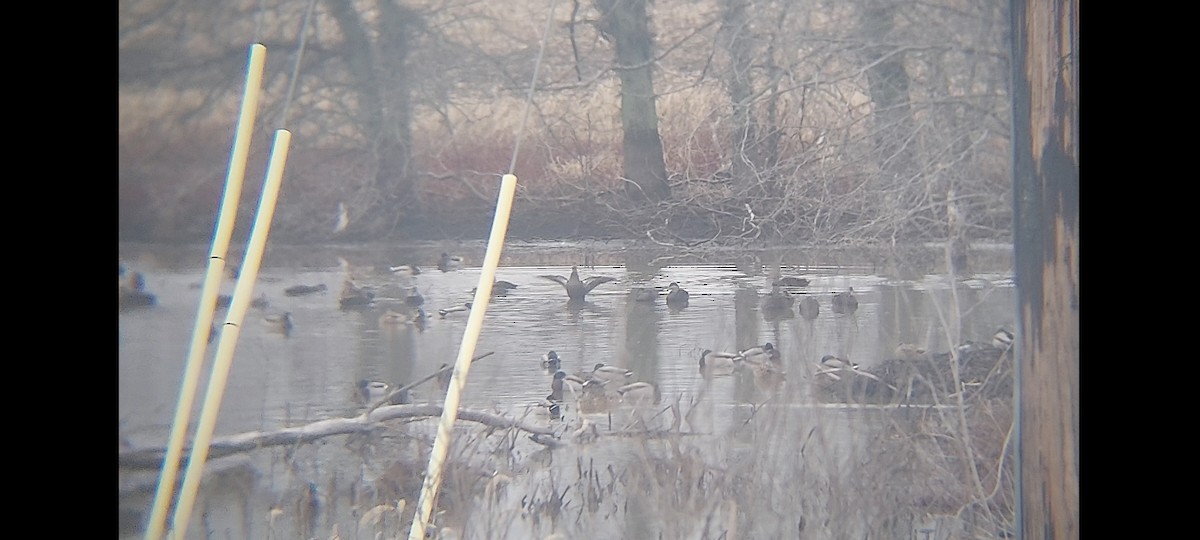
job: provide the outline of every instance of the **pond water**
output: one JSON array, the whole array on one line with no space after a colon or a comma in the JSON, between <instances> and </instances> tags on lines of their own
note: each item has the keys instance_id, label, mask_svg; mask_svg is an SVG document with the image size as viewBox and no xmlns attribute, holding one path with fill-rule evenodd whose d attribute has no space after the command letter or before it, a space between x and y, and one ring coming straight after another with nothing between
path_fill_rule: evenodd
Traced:
<instances>
[{"instance_id":1,"label":"pond water","mask_svg":"<svg viewBox=\"0 0 1200 540\"><path fill-rule=\"evenodd\" d=\"M998 327L1014 327L1015 289L1010 268L1003 265L954 280L940 274L898 277L882 275L871 262L799 260L786 254L769 260L715 254L707 261L643 257L622 264L618 253L582 256L578 250L551 243L508 252L495 278L519 285L506 296L491 299L475 354L494 353L472 365L461 406L553 424L541 404L550 391L552 374L540 366L540 356L554 349L568 373L589 369L599 361L634 371L632 380L656 382L663 397L659 410L676 401L699 414L688 416L688 429L713 434L731 433L765 403L804 415L764 429L796 430L796 441L820 414L825 439L853 441L856 412L821 403L808 384L822 355L833 354L869 367L894 356L898 343L912 343L937 352L966 341L989 341ZM317 247L267 253L253 295L266 295L268 306L247 311L214 436L279 429L328 418L355 416L364 410L355 399L355 381L366 379L400 385L420 378L455 360L466 327L467 311L439 316L438 310L469 302L479 278L482 250L469 251L463 268L442 273L433 266L439 245L402 253L394 247L372 249ZM157 295L157 306L120 311L118 332L119 370L118 415L122 442L132 448L163 447L173 415L207 258L207 248L121 246L122 261L145 274L147 290ZM369 459L350 467L336 449L310 449L307 475L297 475L295 458L273 450L255 458L254 468L269 479L254 492L278 507L286 488L277 481L284 473L326 487L332 473L348 486L347 477L377 478L390 460ZM701 350L734 351L770 342L781 352L785 382L777 387L745 370L726 377L704 378L697 368ZM216 530L229 537L265 537L267 508L251 505L233 518L213 511L193 520L188 534L200 538ZM807 278L810 284L792 292L819 300L817 318L766 313L759 307L775 275ZM580 275L616 278L595 288L581 307L569 303L563 287L539 275L569 275L572 264L580 264ZM428 318L424 328L380 324L384 310L401 305L413 286L422 295ZM502 535L475 522L468 537L543 537L549 530L573 530L527 523L531 497L525 495L525 517L509 519ZM673 281L691 293L687 308L670 309L659 295L654 303L634 302L629 292L636 286L663 291ZM637 456L599 445L584 454L560 452L557 466L577 475L597 453L617 462ZM342 310L338 293L348 276L377 292L373 307ZM312 535L329 537L329 527L339 522L342 536L355 521L350 501L335 510L334 493ZM636 511L622 508L623 520L603 520L611 537L640 537L630 530L654 531L657 518L635 521ZM505 462L530 479L540 466L530 461L540 448L511 447ZM283 311L291 312L295 326L289 335L273 332L262 317ZM860 306L851 314L834 313L832 295L852 288ZM444 394L431 382L412 390L413 402L441 404ZM405 261L425 265L419 275L404 278L381 269ZM285 296L285 287L324 284L328 291L300 297ZM144 518L133 511L121 534L134 538ZM148 506L144 488L139 497L122 495L127 507ZM611 414L593 419L602 429L619 430ZM580 412L568 406L566 422L580 421ZM222 293L232 293L234 280L225 280ZM214 320L219 328L226 312L219 309ZM657 415L669 424L671 413Z\"/></svg>"}]
</instances>

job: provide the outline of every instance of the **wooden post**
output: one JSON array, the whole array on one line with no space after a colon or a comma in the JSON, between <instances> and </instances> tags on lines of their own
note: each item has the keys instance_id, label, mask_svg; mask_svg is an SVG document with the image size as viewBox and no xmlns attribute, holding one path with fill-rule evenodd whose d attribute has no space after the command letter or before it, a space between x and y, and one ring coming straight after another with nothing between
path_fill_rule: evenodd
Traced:
<instances>
[{"instance_id":1,"label":"wooden post","mask_svg":"<svg viewBox=\"0 0 1200 540\"><path fill-rule=\"evenodd\" d=\"M1079 279L1079 56L1079 0L1013 1L1011 5L1015 232L1015 255L1018 289L1017 406L1017 517L1022 539L1078 539L1079 534Z\"/></svg>"}]
</instances>

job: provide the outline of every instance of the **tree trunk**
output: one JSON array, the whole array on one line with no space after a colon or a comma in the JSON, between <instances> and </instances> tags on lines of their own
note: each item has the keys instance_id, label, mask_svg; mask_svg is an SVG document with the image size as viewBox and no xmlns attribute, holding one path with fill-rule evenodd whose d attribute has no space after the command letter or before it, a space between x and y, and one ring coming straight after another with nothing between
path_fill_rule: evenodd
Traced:
<instances>
[{"instance_id":1,"label":"tree trunk","mask_svg":"<svg viewBox=\"0 0 1200 540\"><path fill-rule=\"evenodd\" d=\"M624 133L623 142L624 165L623 172L626 182L626 193L632 200L656 202L669 197L670 191L665 168L662 143L658 130L652 70L653 37L650 31L646 0L594 0L594 5L601 14L598 29L614 43L617 69L621 84L621 115Z\"/></svg>"},{"instance_id":2,"label":"tree trunk","mask_svg":"<svg viewBox=\"0 0 1200 540\"><path fill-rule=\"evenodd\" d=\"M912 160L907 154L907 141L913 134L909 90L909 76L904 65L904 54L897 51L897 47L887 42L894 28L894 14L897 4L886 0L866 0L860 20L862 38L869 44L864 51L869 90L873 105L874 133L877 159L881 167L884 178L905 178L913 171Z\"/></svg>"},{"instance_id":3,"label":"tree trunk","mask_svg":"<svg viewBox=\"0 0 1200 540\"><path fill-rule=\"evenodd\" d=\"M1079 274L1078 65L1079 0L1054 0L1047 2L1012 2L1012 26L1014 183L1019 330L1017 411L1018 433L1018 524L1025 538L1079 539L1079 339L1078 278Z\"/></svg>"},{"instance_id":4,"label":"tree trunk","mask_svg":"<svg viewBox=\"0 0 1200 540\"><path fill-rule=\"evenodd\" d=\"M404 209L414 207L413 186L409 168L411 153L411 99L406 66L413 21L416 16L412 11L385 0L379 2L380 20L379 41L373 44L367 23L349 0L330 0L327 4L342 33L345 44L344 55L360 100L358 114L362 131L373 147L376 162L374 184L376 195L368 207L362 210L359 223L350 227L361 232L374 233L391 229Z\"/></svg>"}]
</instances>

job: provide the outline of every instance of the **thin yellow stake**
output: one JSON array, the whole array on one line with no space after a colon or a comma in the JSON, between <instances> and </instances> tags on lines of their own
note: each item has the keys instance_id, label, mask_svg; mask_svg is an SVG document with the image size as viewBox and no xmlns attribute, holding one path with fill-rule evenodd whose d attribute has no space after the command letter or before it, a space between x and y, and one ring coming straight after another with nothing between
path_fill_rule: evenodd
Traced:
<instances>
[{"instance_id":1,"label":"thin yellow stake","mask_svg":"<svg viewBox=\"0 0 1200 540\"><path fill-rule=\"evenodd\" d=\"M502 180L492 227L479 280L456 362L444 403L441 417L413 522L410 531L410 540L423 539L434 500L440 485L443 463L448 453L452 428L457 418L461 394L466 381L491 295L497 269L504 244L517 182L516 175L506 173Z\"/></svg>"},{"instance_id":2,"label":"thin yellow stake","mask_svg":"<svg viewBox=\"0 0 1200 540\"><path fill-rule=\"evenodd\" d=\"M208 452L241 328L251 299L280 189L291 136L289 130L276 130L276 136L255 222L250 237L245 258L234 291L227 319L221 331L211 375L193 443L191 453L172 522L172 537L183 538L186 534L188 523Z\"/></svg>"},{"instance_id":3,"label":"thin yellow stake","mask_svg":"<svg viewBox=\"0 0 1200 540\"><path fill-rule=\"evenodd\" d=\"M265 62L266 47L260 44L251 45L245 88L222 201L194 328L179 397L160 477L145 536L145 540L160 540L164 534L166 514L174 494L181 453L203 362L221 280L224 273L225 258L234 227L255 120Z\"/></svg>"}]
</instances>

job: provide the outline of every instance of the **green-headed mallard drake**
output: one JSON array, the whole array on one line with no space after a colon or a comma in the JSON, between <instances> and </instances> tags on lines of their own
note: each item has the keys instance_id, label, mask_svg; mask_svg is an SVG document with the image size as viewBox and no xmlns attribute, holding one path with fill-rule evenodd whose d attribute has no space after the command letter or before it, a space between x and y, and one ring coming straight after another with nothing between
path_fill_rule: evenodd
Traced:
<instances>
[{"instance_id":1,"label":"green-headed mallard drake","mask_svg":"<svg viewBox=\"0 0 1200 540\"><path fill-rule=\"evenodd\" d=\"M858 308L858 302L854 295L853 287L849 287L847 291L835 294L832 300L832 308L835 313L850 313L854 311Z\"/></svg>"},{"instance_id":2,"label":"green-headed mallard drake","mask_svg":"<svg viewBox=\"0 0 1200 540\"><path fill-rule=\"evenodd\" d=\"M811 320L817 318L820 310L819 301L814 297L809 295L805 295L800 299L799 306L799 310L802 317Z\"/></svg>"},{"instance_id":3,"label":"green-headed mallard drake","mask_svg":"<svg viewBox=\"0 0 1200 540\"><path fill-rule=\"evenodd\" d=\"M357 395L360 403L364 405L372 405L381 401L387 398L387 404L392 405L407 404L411 402L411 396L407 390L397 393L393 395L394 388L387 383L378 381L370 381L366 379L362 379L357 382Z\"/></svg>"},{"instance_id":4,"label":"green-headed mallard drake","mask_svg":"<svg viewBox=\"0 0 1200 540\"><path fill-rule=\"evenodd\" d=\"M717 375L725 375L730 374L737 370L743 361L743 357L737 353L721 352L715 352L708 349L704 349L701 354L699 360L699 368L702 373Z\"/></svg>"},{"instance_id":5,"label":"green-headed mallard drake","mask_svg":"<svg viewBox=\"0 0 1200 540\"><path fill-rule=\"evenodd\" d=\"M636 406L661 403L661 394L657 384L650 382L634 382L618 387L616 391L622 402Z\"/></svg>"},{"instance_id":6,"label":"green-headed mallard drake","mask_svg":"<svg viewBox=\"0 0 1200 540\"><path fill-rule=\"evenodd\" d=\"M418 266L410 264L405 264L407 265L388 266L388 271L393 274L396 275L409 277L418 275L422 272Z\"/></svg>"},{"instance_id":7,"label":"green-headed mallard drake","mask_svg":"<svg viewBox=\"0 0 1200 540\"><path fill-rule=\"evenodd\" d=\"M471 309L472 303L467 301L466 303L451 307L438 310L439 318L445 318L447 315L458 312L468 311Z\"/></svg>"},{"instance_id":8,"label":"green-headed mallard drake","mask_svg":"<svg viewBox=\"0 0 1200 540\"><path fill-rule=\"evenodd\" d=\"M372 291L357 285L350 280L346 280L343 285L339 298L339 304L342 309L350 309L370 306L374 302L375 293Z\"/></svg>"},{"instance_id":9,"label":"green-headed mallard drake","mask_svg":"<svg viewBox=\"0 0 1200 540\"><path fill-rule=\"evenodd\" d=\"M414 286L410 288L409 292L405 298L405 304L411 307L419 307L423 305L424 299L418 288Z\"/></svg>"},{"instance_id":10,"label":"green-headed mallard drake","mask_svg":"<svg viewBox=\"0 0 1200 540\"><path fill-rule=\"evenodd\" d=\"M680 287L677 282L671 282L668 286L668 292L666 296L666 302L669 307L680 309L688 306L690 293Z\"/></svg>"},{"instance_id":11,"label":"green-headed mallard drake","mask_svg":"<svg viewBox=\"0 0 1200 540\"><path fill-rule=\"evenodd\" d=\"M561 366L561 361L556 351L552 350L542 356L541 365L543 369L556 372L560 370Z\"/></svg>"},{"instance_id":12,"label":"green-headed mallard drake","mask_svg":"<svg viewBox=\"0 0 1200 540\"><path fill-rule=\"evenodd\" d=\"M789 310L793 306L794 300L791 294L785 289L779 286L774 286L771 292L762 299L761 308L765 311L776 311Z\"/></svg>"},{"instance_id":13,"label":"green-headed mallard drake","mask_svg":"<svg viewBox=\"0 0 1200 540\"><path fill-rule=\"evenodd\" d=\"M600 284L616 281L616 278L605 276L594 276L590 277L585 280L580 279L577 266L572 266L572 270L570 276L566 278L556 275L540 275L539 277L553 281L563 286L567 293L570 300L574 302L584 302L587 294Z\"/></svg>"},{"instance_id":14,"label":"green-headed mallard drake","mask_svg":"<svg viewBox=\"0 0 1200 540\"><path fill-rule=\"evenodd\" d=\"M324 292L327 290L327 285L323 284L311 285L300 284L288 287L284 291L285 296L293 297L302 296Z\"/></svg>"},{"instance_id":15,"label":"green-headed mallard drake","mask_svg":"<svg viewBox=\"0 0 1200 540\"><path fill-rule=\"evenodd\" d=\"M894 351L895 356L902 359L909 360L917 359L925 355L926 349L915 344L909 343L900 343Z\"/></svg>"},{"instance_id":16,"label":"green-headed mallard drake","mask_svg":"<svg viewBox=\"0 0 1200 540\"><path fill-rule=\"evenodd\" d=\"M993 334L992 341L992 345L997 348L1003 349L1007 349L1011 347L1015 338L1014 334L1005 328L1000 328Z\"/></svg>"},{"instance_id":17,"label":"green-headed mallard drake","mask_svg":"<svg viewBox=\"0 0 1200 540\"><path fill-rule=\"evenodd\" d=\"M289 336L294 327L291 311L276 314L266 315L263 320L269 330L277 333L281 333L285 336Z\"/></svg>"},{"instance_id":18,"label":"green-headed mallard drake","mask_svg":"<svg viewBox=\"0 0 1200 540\"><path fill-rule=\"evenodd\" d=\"M789 287L804 287L809 286L810 280L796 277L783 277L772 282L772 286Z\"/></svg>"},{"instance_id":19,"label":"green-headed mallard drake","mask_svg":"<svg viewBox=\"0 0 1200 540\"><path fill-rule=\"evenodd\" d=\"M456 270L463 266L464 260L462 256L452 256L445 252L442 252L436 267L441 271L446 272Z\"/></svg>"},{"instance_id":20,"label":"green-headed mallard drake","mask_svg":"<svg viewBox=\"0 0 1200 540\"><path fill-rule=\"evenodd\" d=\"M635 287L631 289L630 295L633 301L641 303L652 303L656 301L658 294L654 289L643 287Z\"/></svg>"},{"instance_id":21,"label":"green-headed mallard drake","mask_svg":"<svg viewBox=\"0 0 1200 540\"><path fill-rule=\"evenodd\" d=\"M817 364L817 375L825 375L834 380L840 380L841 378L838 373L846 371L857 371L858 364L842 358L837 357L833 355L824 355Z\"/></svg>"},{"instance_id":22,"label":"green-headed mallard drake","mask_svg":"<svg viewBox=\"0 0 1200 540\"><path fill-rule=\"evenodd\" d=\"M634 372L626 369L608 365L602 362L596 364L591 374L592 377L606 382L621 382L629 380L634 376Z\"/></svg>"},{"instance_id":23,"label":"green-headed mallard drake","mask_svg":"<svg viewBox=\"0 0 1200 540\"><path fill-rule=\"evenodd\" d=\"M564 399L564 393L565 379L567 375L564 371L558 370L553 375L551 386L551 394L546 399L552 402L562 402Z\"/></svg>"},{"instance_id":24,"label":"green-headed mallard drake","mask_svg":"<svg viewBox=\"0 0 1200 540\"><path fill-rule=\"evenodd\" d=\"M754 365L763 364L769 361L774 362L779 362L780 358L780 353L769 341L761 346L752 347L738 352L738 354L746 363Z\"/></svg>"}]
</instances>

